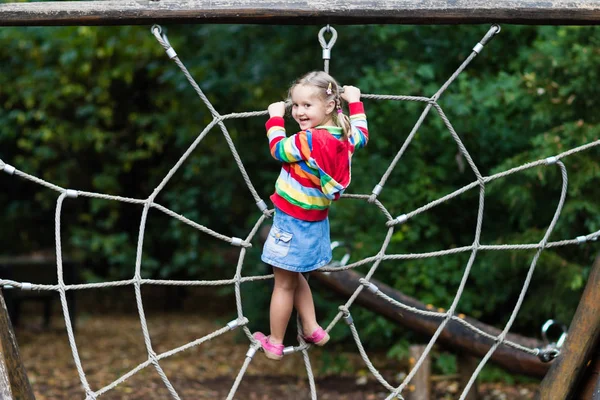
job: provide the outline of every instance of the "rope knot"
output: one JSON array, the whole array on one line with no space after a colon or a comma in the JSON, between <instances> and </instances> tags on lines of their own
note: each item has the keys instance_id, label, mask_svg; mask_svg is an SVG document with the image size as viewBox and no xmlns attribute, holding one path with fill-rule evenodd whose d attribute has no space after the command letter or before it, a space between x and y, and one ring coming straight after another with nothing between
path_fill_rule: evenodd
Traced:
<instances>
[{"instance_id":1,"label":"rope knot","mask_svg":"<svg viewBox=\"0 0 600 400\"><path fill-rule=\"evenodd\" d=\"M157 366L158 365L158 361L157 354L153 351L155 350L151 350L150 352L149 350L148 356L149 360L153 365Z\"/></svg>"}]
</instances>

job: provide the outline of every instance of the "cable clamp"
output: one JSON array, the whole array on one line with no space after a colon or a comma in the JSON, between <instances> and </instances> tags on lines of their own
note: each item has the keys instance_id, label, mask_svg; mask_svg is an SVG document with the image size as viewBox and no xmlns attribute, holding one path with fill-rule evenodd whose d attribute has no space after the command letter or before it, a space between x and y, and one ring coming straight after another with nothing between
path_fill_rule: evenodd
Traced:
<instances>
[{"instance_id":1,"label":"cable clamp","mask_svg":"<svg viewBox=\"0 0 600 400\"><path fill-rule=\"evenodd\" d=\"M383 188L381 185L378 184L373 188L372 193L373 194L377 196L380 194Z\"/></svg>"},{"instance_id":2,"label":"cable clamp","mask_svg":"<svg viewBox=\"0 0 600 400\"><path fill-rule=\"evenodd\" d=\"M22 284L21 282L21 290L32 290L32 283L27 282L23 282Z\"/></svg>"},{"instance_id":3,"label":"cable clamp","mask_svg":"<svg viewBox=\"0 0 600 400\"><path fill-rule=\"evenodd\" d=\"M577 239L578 244L581 244L586 242L587 240L586 236L578 236Z\"/></svg>"},{"instance_id":4,"label":"cable clamp","mask_svg":"<svg viewBox=\"0 0 600 400\"><path fill-rule=\"evenodd\" d=\"M323 49L322 54L322 58L325 60L330 60L331 58L331 50L329 49Z\"/></svg>"},{"instance_id":5,"label":"cable clamp","mask_svg":"<svg viewBox=\"0 0 600 400\"><path fill-rule=\"evenodd\" d=\"M344 319L347 325L351 326L352 324L353 326L353 318L349 312L344 315Z\"/></svg>"},{"instance_id":6,"label":"cable clamp","mask_svg":"<svg viewBox=\"0 0 600 400\"><path fill-rule=\"evenodd\" d=\"M373 283L369 283L367 287L368 290L375 294L376 293L379 291L379 288L375 285Z\"/></svg>"},{"instance_id":7,"label":"cable clamp","mask_svg":"<svg viewBox=\"0 0 600 400\"><path fill-rule=\"evenodd\" d=\"M159 25L153 25L151 29L151 32L156 35L160 35L165 43L169 46L166 50L166 52L170 59L173 59L178 56L176 52L171 45L165 32L162 31L162 27Z\"/></svg>"},{"instance_id":8,"label":"cable clamp","mask_svg":"<svg viewBox=\"0 0 600 400\"><path fill-rule=\"evenodd\" d=\"M78 196L78 192L75 190L67 189L66 192L67 197L72 198L77 198Z\"/></svg>"},{"instance_id":9,"label":"cable clamp","mask_svg":"<svg viewBox=\"0 0 600 400\"><path fill-rule=\"evenodd\" d=\"M403 214L394 219L399 224L401 224L407 221L408 218L406 214Z\"/></svg>"},{"instance_id":10,"label":"cable clamp","mask_svg":"<svg viewBox=\"0 0 600 400\"><path fill-rule=\"evenodd\" d=\"M377 293L379 290L379 288L374 284L370 282L363 278L362 278L358 281L362 284L370 291L373 293Z\"/></svg>"},{"instance_id":11,"label":"cable clamp","mask_svg":"<svg viewBox=\"0 0 600 400\"><path fill-rule=\"evenodd\" d=\"M13 175L16 169L12 166L8 164L2 164L1 166L3 171L6 173L10 175Z\"/></svg>"},{"instance_id":12,"label":"cable clamp","mask_svg":"<svg viewBox=\"0 0 600 400\"><path fill-rule=\"evenodd\" d=\"M257 348L258 347L250 346L248 352L247 350L246 357L249 358L254 358L252 357L256 354Z\"/></svg>"},{"instance_id":13,"label":"cable clamp","mask_svg":"<svg viewBox=\"0 0 600 400\"><path fill-rule=\"evenodd\" d=\"M552 156L545 159L546 164L549 165L555 164L558 160L556 157Z\"/></svg>"},{"instance_id":14,"label":"cable clamp","mask_svg":"<svg viewBox=\"0 0 600 400\"><path fill-rule=\"evenodd\" d=\"M257 203L256 203L261 212L264 212L268 208L264 200L261 200Z\"/></svg>"},{"instance_id":15,"label":"cable clamp","mask_svg":"<svg viewBox=\"0 0 600 400\"><path fill-rule=\"evenodd\" d=\"M235 246L240 246L240 248L243 244L243 240L239 238L233 237L232 236L231 243L231 244Z\"/></svg>"},{"instance_id":16,"label":"cable clamp","mask_svg":"<svg viewBox=\"0 0 600 400\"><path fill-rule=\"evenodd\" d=\"M477 53L478 55L482 51L484 47L485 46L480 43L476 43L478 44L473 48L473 51Z\"/></svg>"},{"instance_id":17,"label":"cable clamp","mask_svg":"<svg viewBox=\"0 0 600 400\"><path fill-rule=\"evenodd\" d=\"M230 330L232 330L240 326L246 325L245 324L249 321L245 318L241 320L238 319L230 321L227 325Z\"/></svg>"},{"instance_id":18,"label":"cable clamp","mask_svg":"<svg viewBox=\"0 0 600 400\"><path fill-rule=\"evenodd\" d=\"M177 54L175 50L171 47L170 47L166 50L166 54L170 57L168 58L173 59L177 57Z\"/></svg>"},{"instance_id":19,"label":"cable clamp","mask_svg":"<svg viewBox=\"0 0 600 400\"><path fill-rule=\"evenodd\" d=\"M284 348L283 353L285 355L289 355L295 352L295 348L293 346L289 346Z\"/></svg>"}]
</instances>

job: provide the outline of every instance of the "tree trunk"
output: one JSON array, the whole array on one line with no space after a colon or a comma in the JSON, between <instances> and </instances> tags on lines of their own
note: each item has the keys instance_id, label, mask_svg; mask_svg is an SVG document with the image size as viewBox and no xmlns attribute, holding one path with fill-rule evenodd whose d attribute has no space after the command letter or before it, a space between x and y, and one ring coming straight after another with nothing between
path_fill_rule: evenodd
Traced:
<instances>
[{"instance_id":1,"label":"tree trunk","mask_svg":"<svg viewBox=\"0 0 600 400\"><path fill-rule=\"evenodd\" d=\"M367 290L363 290L356 299L357 303L372 311L400 324L414 331L430 336L436 331L441 322L441 318L428 317L398 308ZM454 352L464 352L481 357L485 355L493 343L491 339L486 338L455 321L450 321L438 338L438 342ZM491 361L511 372L536 377L543 377L549 369L549 365L540 361L537 357L504 345L498 347L491 357ZM363 278L362 274L349 270L345 270L326 274L318 271L310 275L343 296L350 296L360 284L359 279ZM421 310L426 310L426 305L378 281L371 278L371 282L377 286L381 292L398 301ZM506 339L529 348L538 348L543 346L542 341L509 333ZM483 331L495 336L500 334L501 330L465 316L465 320Z\"/></svg>"}]
</instances>

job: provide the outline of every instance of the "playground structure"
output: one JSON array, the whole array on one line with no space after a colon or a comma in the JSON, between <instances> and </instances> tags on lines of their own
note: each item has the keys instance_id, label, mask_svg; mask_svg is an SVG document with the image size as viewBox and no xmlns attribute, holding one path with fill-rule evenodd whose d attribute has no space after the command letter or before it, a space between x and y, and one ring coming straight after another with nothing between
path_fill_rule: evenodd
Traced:
<instances>
[{"instance_id":1,"label":"playground structure","mask_svg":"<svg viewBox=\"0 0 600 400\"><path fill-rule=\"evenodd\" d=\"M198 18L205 18L212 22L227 23L231 22L252 23L257 22L268 23L276 17L279 24L283 21L299 21L303 23L315 23L323 18L332 23L386 22L403 23L454 23L505 22L542 23L546 22L557 23L597 23L600 19L600 7L582 2L581 7L571 8L567 7L564 2L555 2L543 9L537 7L505 9L494 9L487 14L483 10L483 3L469 6L480 12L467 17L461 14L461 8L448 7L444 9L438 1L439 9L429 8L415 4L411 8L405 5L406 9L393 8L386 2L374 2L369 9L354 8L346 14L342 12L332 16L330 10L320 3L313 17L305 11L290 9L284 7L278 10L281 15L269 8L271 14L254 10L249 14L244 13L243 1L234 5L228 3L231 8L224 7L211 13L204 2L186 2L185 8L180 2L155 1L143 2L131 2L79 2L75 5L68 2L46 4L42 3L0 5L0 23L8 25L62 25L69 24L73 25L88 24L95 25L121 23L147 23L148 21L189 22ZM598 366L598 340L600 323L596 311L600 299L598 288L598 263L597 261L569 333L569 337L561 354L553 363L540 389L539 398L567 398L577 393L599 391L593 388L599 384L594 381L594 376L586 366L596 352L594 365ZM318 279L327 280L340 291L347 290L352 299L368 302L384 295L393 299L394 294L382 285L378 284L369 276L365 279L351 275L349 269L331 268L337 273L326 275L317 274ZM433 334L436 330L441 341L451 331L450 337L460 338L461 334L451 327L461 328L462 323L451 313L432 313L425 310L413 313L415 319L424 321L442 317L447 325L443 330L436 326L426 333ZM14 393L22 386L21 393L32 392L26 383L26 376L19 366L17 353L15 350L15 363L6 368ZM507 330L488 335L485 349L477 355L485 355L491 345L499 351L489 353L489 357L495 358L505 346L498 347L504 341ZM389 228L392 232L394 226L417 214L419 210L409 215L403 215L395 219L388 214ZM370 196L348 196L377 203L376 196L382 189L386 179L382 181ZM176 59L177 55L166 40L161 41L160 32L152 31L164 47L171 59ZM59 188L62 194L57 210L57 217L63 199L85 194ZM562 165L558 160L567 154L554 156L546 160L540 160L537 164ZM597 239L599 232L572 240L570 244L575 244ZM496 32L492 32L492 36L488 34L469 60L479 53L485 44ZM215 119L211 125L221 124L226 117L232 118L241 116L220 116L214 113ZM16 348L15 340L3 339L3 348ZM244 246L249 240L226 238L234 245ZM340 313L352 328L351 317L346 307ZM7 164L1 163L2 169L10 174L15 174L14 168ZM427 110L435 106L436 96L433 100L426 98L419 100L429 104ZM240 272L241 261L236 274L236 290L241 280ZM408 315L423 306L416 305L408 309ZM36 12L35 4L44 5L46 10ZM542 251L547 242L543 241L541 245L531 245ZM475 251L486 246L475 246L465 251ZM259 197L257 203L262 212L266 212L266 207L262 207ZM372 257L371 262L379 263L383 258ZM150 206L157 206L138 200L139 204L145 204L146 209ZM292 351L303 351L306 357L305 348L301 347ZM476 187L481 181L473 184L465 190ZM200 11L211 16L200 17ZM432 22L425 15L434 15ZM235 323L243 325L240 312L240 319ZM537 355L530 352L529 356L535 359ZM11 338L9 332L2 338ZM12 282L23 287L24 283ZM264 115L263 111L252 115ZM542 18L543 14L547 15L547 21ZM527 15L532 15L531 20L527 20ZM508 18L513 9L512 19ZM2 326L10 327L8 322ZM395 161L400 158L403 149ZM468 387L462 398L468 393ZM241 8L236 12L236 5ZM595 142L588 147L599 144ZM78 13L71 12L76 8ZM351 1L345 5L353 5ZM60 259L60 251L56 254ZM362 12L363 20L359 19ZM394 393L397 388L391 388ZM413 321L411 328L416 325ZM586 379L585 373L590 374ZM59 233L56 240L60 240ZM388 298L386 304L391 303ZM6 15L3 11L6 6ZM372 98L378 98L371 94ZM141 282L131 282L137 284ZM64 316L68 318L68 313Z\"/></svg>"}]
</instances>

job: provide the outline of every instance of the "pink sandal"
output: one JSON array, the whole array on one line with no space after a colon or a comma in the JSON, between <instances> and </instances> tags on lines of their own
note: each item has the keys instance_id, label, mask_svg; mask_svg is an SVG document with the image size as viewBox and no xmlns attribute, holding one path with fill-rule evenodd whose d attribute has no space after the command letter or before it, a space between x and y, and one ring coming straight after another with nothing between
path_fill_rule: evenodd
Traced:
<instances>
[{"instance_id":1,"label":"pink sandal","mask_svg":"<svg viewBox=\"0 0 600 400\"><path fill-rule=\"evenodd\" d=\"M266 336L260 332L254 332L253 337L259 342L260 342L265 354L267 358L275 360L280 360L283 356L284 344L274 344L270 342L270 337Z\"/></svg>"},{"instance_id":2,"label":"pink sandal","mask_svg":"<svg viewBox=\"0 0 600 400\"><path fill-rule=\"evenodd\" d=\"M303 338L307 343L311 343L316 345L319 346L323 346L329 341L330 337L328 333L323 329L319 326L311 335L307 337L303 337Z\"/></svg>"}]
</instances>

